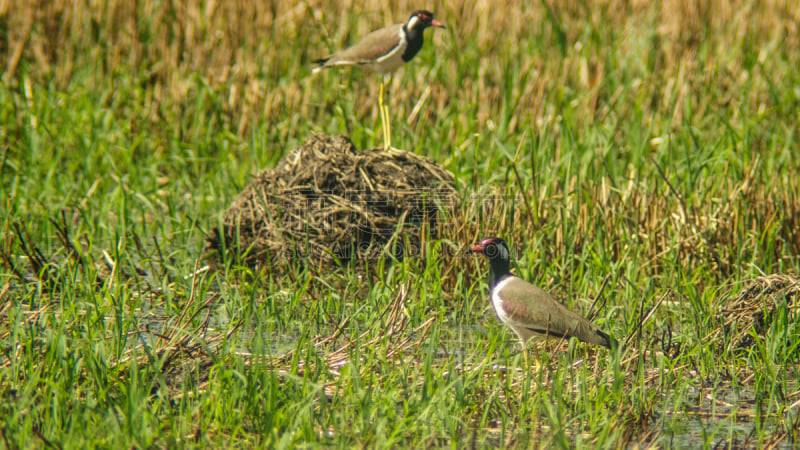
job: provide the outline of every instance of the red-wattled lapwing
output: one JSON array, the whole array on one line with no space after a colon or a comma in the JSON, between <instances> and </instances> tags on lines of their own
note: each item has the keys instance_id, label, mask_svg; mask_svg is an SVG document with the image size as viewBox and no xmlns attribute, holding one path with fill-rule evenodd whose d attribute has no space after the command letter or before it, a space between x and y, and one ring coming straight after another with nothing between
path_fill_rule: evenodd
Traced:
<instances>
[{"instance_id":1,"label":"red-wattled lapwing","mask_svg":"<svg viewBox=\"0 0 800 450\"><path fill-rule=\"evenodd\" d=\"M614 339L587 320L558 302L547 292L515 275L510 273L510 254L508 246L502 239L495 237L487 237L470 249L467 253L480 253L487 257L490 263L489 278L490 298L498 317L517 334L523 345L533 337L568 338L574 337L584 342L609 348L616 345Z\"/></svg>"},{"instance_id":2,"label":"red-wattled lapwing","mask_svg":"<svg viewBox=\"0 0 800 450\"><path fill-rule=\"evenodd\" d=\"M388 150L391 146L391 135L389 113L388 107L384 107L383 96L385 81L385 75L392 73L415 56L422 47L424 40L424 30L429 27L435 27L446 28L443 24L433 19L433 13L423 10L419 10L412 13L407 22L403 24L399 24L373 31L353 46L339 51L328 57L312 61L318 65L313 72L326 68L338 66L361 66L382 74L379 99L379 106L383 129L384 149Z\"/></svg>"}]
</instances>

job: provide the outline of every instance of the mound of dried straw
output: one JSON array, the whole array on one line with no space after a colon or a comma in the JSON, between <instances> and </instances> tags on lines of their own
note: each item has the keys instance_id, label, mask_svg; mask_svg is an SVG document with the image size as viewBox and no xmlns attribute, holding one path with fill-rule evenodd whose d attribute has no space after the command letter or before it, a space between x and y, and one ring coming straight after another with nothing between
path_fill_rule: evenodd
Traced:
<instances>
[{"instance_id":1,"label":"mound of dried straw","mask_svg":"<svg viewBox=\"0 0 800 450\"><path fill-rule=\"evenodd\" d=\"M771 317L776 314L778 309L787 309L787 313L790 318L797 318L800 314L800 277L788 274L774 274L767 276L763 276L751 281L745 289L737 296L729 299L722 304L718 316L721 325L716 331L715 335L726 334L732 337L729 341L733 347L724 350L742 349L751 348L755 343L754 333L759 336L765 335L771 323ZM725 340L714 338L721 342Z\"/></svg>"},{"instance_id":2,"label":"mound of dried straw","mask_svg":"<svg viewBox=\"0 0 800 450\"><path fill-rule=\"evenodd\" d=\"M450 220L456 197L453 175L430 160L405 151L357 150L347 137L316 136L300 147L293 150L273 169L259 172L223 215L221 224L208 235L206 241L213 262L219 263L221 252L228 252L237 261L257 270L262 268L271 269L290 263L317 268L324 268L346 263L352 259L406 257L414 253L426 236L436 238L445 219Z\"/></svg>"}]
</instances>

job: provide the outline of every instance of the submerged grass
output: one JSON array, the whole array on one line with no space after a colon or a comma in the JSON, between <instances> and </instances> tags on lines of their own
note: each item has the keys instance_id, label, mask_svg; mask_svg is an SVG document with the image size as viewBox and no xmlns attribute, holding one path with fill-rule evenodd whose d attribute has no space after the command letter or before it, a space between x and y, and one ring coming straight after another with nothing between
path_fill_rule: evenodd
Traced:
<instances>
[{"instance_id":1,"label":"submerged grass","mask_svg":"<svg viewBox=\"0 0 800 450\"><path fill-rule=\"evenodd\" d=\"M35 446L440 446L613 447L626 446L796 446L800 401L796 279L800 252L798 135L800 12L790 1L530 2L435 3L428 6L449 29L428 34L424 50L390 82L394 145L432 158L456 175L462 204L445 239L427 241L426 258L391 263L369 259L370 271L347 266L324 274L300 270L257 274L229 262L216 272L203 271L203 240L250 178L316 133L349 135L358 148L380 145L376 77L350 69L310 76L310 61L422 6L404 2L100 2L12 2L0 5L0 53L5 64L0 92L0 345L0 441L8 448ZM461 255L467 244L489 234L503 235L511 244L517 273L541 286L621 339L629 339L629 352L621 356L573 342L538 344L528 350L545 369L528 369L511 333L501 327L488 304L482 262ZM750 310L757 326L737 320Z\"/></svg>"}]
</instances>

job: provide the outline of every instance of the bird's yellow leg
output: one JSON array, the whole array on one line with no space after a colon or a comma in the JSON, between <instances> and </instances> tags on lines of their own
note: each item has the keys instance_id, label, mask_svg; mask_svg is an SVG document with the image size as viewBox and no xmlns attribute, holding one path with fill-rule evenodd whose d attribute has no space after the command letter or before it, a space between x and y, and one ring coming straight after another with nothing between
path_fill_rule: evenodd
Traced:
<instances>
[{"instance_id":1,"label":"bird's yellow leg","mask_svg":"<svg viewBox=\"0 0 800 450\"><path fill-rule=\"evenodd\" d=\"M384 89L385 81L383 77L381 79L379 95L379 111L381 122L381 127L384 144L384 150L388 149L387 148L387 143L386 124L384 106L383 99L384 93Z\"/></svg>"},{"instance_id":2,"label":"bird's yellow leg","mask_svg":"<svg viewBox=\"0 0 800 450\"><path fill-rule=\"evenodd\" d=\"M379 108L382 122L382 126L384 142L384 150L389 150L391 147L391 132L390 125L389 108L385 105L384 100L384 95L385 77L382 77L381 82L380 88L379 103Z\"/></svg>"},{"instance_id":3,"label":"bird's yellow leg","mask_svg":"<svg viewBox=\"0 0 800 450\"><path fill-rule=\"evenodd\" d=\"M526 373L531 373L531 362L528 353L529 353L528 348L527 350L523 344L523 354L525 369ZM533 373L538 373L542 368L541 362L538 358L534 358L533 365Z\"/></svg>"},{"instance_id":4,"label":"bird's yellow leg","mask_svg":"<svg viewBox=\"0 0 800 450\"><path fill-rule=\"evenodd\" d=\"M387 141L386 148L389 151L392 147L391 124L391 120L389 107L386 105L384 105L386 128Z\"/></svg>"}]
</instances>

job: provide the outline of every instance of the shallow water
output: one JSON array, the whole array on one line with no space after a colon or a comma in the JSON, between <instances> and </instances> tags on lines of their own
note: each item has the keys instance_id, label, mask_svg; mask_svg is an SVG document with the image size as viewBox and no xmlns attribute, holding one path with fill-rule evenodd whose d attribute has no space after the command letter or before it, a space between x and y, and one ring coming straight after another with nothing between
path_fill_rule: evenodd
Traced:
<instances>
[{"instance_id":1,"label":"shallow water","mask_svg":"<svg viewBox=\"0 0 800 450\"><path fill-rule=\"evenodd\" d=\"M753 389L752 378L744 385L735 385L729 381L706 387L700 376L689 371L684 375L690 379L683 385L684 391L677 393L667 390L662 401L653 408L654 417L640 434L632 437L631 446L650 445L679 448L712 447L762 447L765 442L758 442L757 436L778 436L781 423L796 423L800 402L798 398L786 398L784 417L777 416L779 401L771 402ZM491 323L484 325L472 325L442 332L441 345L436 351L435 361L443 363L454 360L465 367L487 363L487 334L496 332ZM255 354L267 352L271 358L277 358L297 349L299 336L292 333L281 333L261 338L250 331L242 329L237 332L238 347L235 353L247 359ZM508 339L514 345L495 350L496 354L488 358L492 369L506 374L522 351L514 339ZM150 333L140 333L141 339L147 341L157 334L163 325L156 315L144 321ZM550 345L547 355L555 360L568 357L575 366L581 365L581 356L554 353ZM215 329L222 333L227 329L227 320L211 320L209 331L213 335ZM787 438L777 443L766 442L774 448L795 448ZM798 381L791 381L785 388L786 396L797 391ZM793 380L800 378L800 368L795 368L796 376L786 377ZM528 346L529 356L539 351ZM523 372L518 368L514 371L521 377ZM681 400L676 405L672 395ZM660 376L648 377L658 381ZM564 364L551 360L556 365ZM659 369L652 368L653 374Z\"/></svg>"},{"instance_id":2,"label":"shallow water","mask_svg":"<svg viewBox=\"0 0 800 450\"><path fill-rule=\"evenodd\" d=\"M792 402L785 402L787 407L781 418L774 411L781 402L776 401L771 405L768 399L760 399L752 386L727 386L698 389L691 385L686 396L688 401L681 406L679 410L673 410L668 407L661 411L662 417L655 426L660 428L660 442L680 448L695 447L701 445L713 447L762 447L764 442L758 443L757 435L778 436L782 419L788 418L790 423L797 421L798 405L791 406ZM786 393L796 392L798 387L797 376L792 376L786 387ZM797 448L785 438L771 448ZM759 413L759 402L763 412Z\"/></svg>"}]
</instances>

